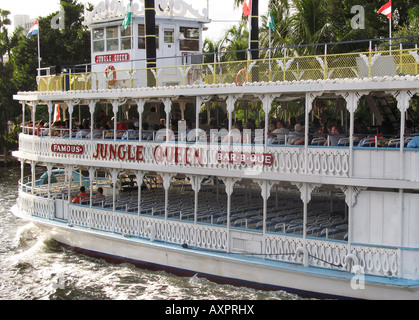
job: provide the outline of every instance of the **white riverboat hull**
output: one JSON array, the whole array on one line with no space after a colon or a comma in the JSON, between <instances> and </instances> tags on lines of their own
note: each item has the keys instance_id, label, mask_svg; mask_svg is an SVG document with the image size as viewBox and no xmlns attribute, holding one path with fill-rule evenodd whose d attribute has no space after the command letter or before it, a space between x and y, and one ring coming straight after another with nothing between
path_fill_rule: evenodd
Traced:
<instances>
[{"instance_id":1,"label":"white riverboat hull","mask_svg":"<svg viewBox=\"0 0 419 320\"><path fill-rule=\"evenodd\" d=\"M50 237L56 241L78 252L116 262L128 262L141 267L156 270L164 270L182 276L198 276L207 278L218 283L225 283L270 290L284 290L303 295L336 298L388 300L403 299L419 299L419 286L412 282L396 279L387 281L377 277L370 276L360 277L345 272L313 267L305 267L300 264L280 262L236 254L230 254L184 247L157 241L153 242L147 239L132 238L114 234L64 225L56 221L50 221L20 214L19 210L16 205L12 210L15 215L35 223Z\"/></svg>"}]
</instances>

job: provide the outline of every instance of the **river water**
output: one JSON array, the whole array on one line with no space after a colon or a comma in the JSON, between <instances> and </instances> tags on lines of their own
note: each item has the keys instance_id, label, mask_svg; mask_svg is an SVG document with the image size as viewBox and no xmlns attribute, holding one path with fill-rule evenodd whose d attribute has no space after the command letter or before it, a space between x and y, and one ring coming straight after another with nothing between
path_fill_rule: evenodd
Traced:
<instances>
[{"instance_id":1,"label":"river water","mask_svg":"<svg viewBox=\"0 0 419 320\"><path fill-rule=\"evenodd\" d=\"M0 300L7 300L303 300L299 296L282 291L261 291L245 288L217 284L204 279L194 277L188 278L175 276L165 272L155 272L139 269L130 264L110 264L102 260L78 254L59 245L54 241L45 237L37 227L16 217L11 213L10 209L16 202L18 191L18 181L20 177L20 165L8 168L0 167Z\"/></svg>"}]
</instances>

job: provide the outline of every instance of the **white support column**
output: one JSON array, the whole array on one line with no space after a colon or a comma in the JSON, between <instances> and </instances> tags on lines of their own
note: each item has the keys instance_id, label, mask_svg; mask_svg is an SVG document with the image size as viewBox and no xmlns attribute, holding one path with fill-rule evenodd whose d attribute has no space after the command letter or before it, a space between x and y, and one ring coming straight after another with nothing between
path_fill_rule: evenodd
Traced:
<instances>
[{"instance_id":1,"label":"white support column","mask_svg":"<svg viewBox=\"0 0 419 320\"><path fill-rule=\"evenodd\" d=\"M172 174L168 173L164 173L160 174L163 180L163 186L165 190L165 220L167 220L168 216L168 201L169 191L171 180L173 176Z\"/></svg>"},{"instance_id":2,"label":"white support column","mask_svg":"<svg viewBox=\"0 0 419 320\"><path fill-rule=\"evenodd\" d=\"M281 94L274 95L270 94L266 94L262 95L254 95L257 97L262 101L262 107L264 111L265 115L265 121L264 140L264 145L266 149L268 137L269 115L269 114L272 108L272 104L275 99L276 98L280 98Z\"/></svg>"},{"instance_id":3,"label":"white support column","mask_svg":"<svg viewBox=\"0 0 419 320\"><path fill-rule=\"evenodd\" d=\"M202 180L205 178L202 176L190 175L186 176L190 179L191 186L193 191L194 191L194 224L198 223L197 222L198 204L198 196L201 186Z\"/></svg>"},{"instance_id":4,"label":"white support column","mask_svg":"<svg viewBox=\"0 0 419 320\"><path fill-rule=\"evenodd\" d=\"M146 99L135 99L135 103L137 104L137 108L139 115L139 140L141 143L142 139L142 118L144 110L145 102L146 104Z\"/></svg>"},{"instance_id":5,"label":"white support column","mask_svg":"<svg viewBox=\"0 0 419 320\"><path fill-rule=\"evenodd\" d=\"M37 103L35 102L31 102L30 104L32 108L32 123L33 127L32 131L33 130L32 134L35 135L36 129L36 122L35 118L36 112Z\"/></svg>"},{"instance_id":6,"label":"white support column","mask_svg":"<svg viewBox=\"0 0 419 320\"><path fill-rule=\"evenodd\" d=\"M54 105L52 101L48 101L47 103L48 111L48 118L49 116L48 125L48 137L51 137L51 127L52 113L54 109Z\"/></svg>"},{"instance_id":7,"label":"white support column","mask_svg":"<svg viewBox=\"0 0 419 320\"><path fill-rule=\"evenodd\" d=\"M399 160L400 158L399 171L399 175L400 179L404 179L404 142L405 132L406 112L409 107L411 98L415 94L408 90L402 90L398 91L392 91L388 92L396 98L397 102L397 107L401 113L400 136L400 153Z\"/></svg>"},{"instance_id":8,"label":"white support column","mask_svg":"<svg viewBox=\"0 0 419 320\"><path fill-rule=\"evenodd\" d=\"M203 104L210 100L213 97L209 96L196 96L196 113L195 126L196 138L196 142L198 142L198 138L199 120L199 114Z\"/></svg>"},{"instance_id":9,"label":"white support column","mask_svg":"<svg viewBox=\"0 0 419 320\"><path fill-rule=\"evenodd\" d=\"M113 186L113 207L112 211L114 212L115 211L116 203L116 186L118 178L119 172L117 169L112 169L111 173L111 177Z\"/></svg>"},{"instance_id":10,"label":"white support column","mask_svg":"<svg viewBox=\"0 0 419 320\"><path fill-rule=\"evenodd\" d=\"M321 186L320 184L300 183L295 183L291 182L299 189L301 199L303 202L303 208L304 206L303 213L303 247L297 248L296 253L298 254L303 253L303 264L306 268L309 265L306 234L307 228L307 223L308 203L310 202L311 198L312 191L316 188Z\"/></svg>"},{"instance_id":11,"label":"white support column","mask_svg":"<svg viewBox=\"0 0 419 320\"><path fill-rule=\"evenodd\" d=\"M88 102L90 114L91 120L91 128L90 137L92 141L93 139L94 121L94 115L96 104L100 100L89 100Z\"/></svg>"},{"instance_id":12,"label":"white support column","mask_svg":"<svg viewBox=\"0 0 419 320\"><path fill-rule=\"evenodd\" d=\"M240 179L230 178L221 178L223 181L225 185L227 196L227 252L231 252L231 248L230 229L230 225L231 205L231 196L233 192L234 188L234 184Z\"/></svg>"},{"instance_id":13,"label":"white support column","mask_svg":"<svg viewBox=\"0 0 419 320\"><path fill-rule=\"evenodd\" d=\"M72 123L74 106L80 103L80 100L67 100L69 101L65 101L66 106L67 104L69 115L69 139L72 139Z\"/></svg>"},{"instance_id":14,"label":"white support column","mask_svg":"<svg viewBox=\"0 0 419 320\"><path fill-rule=\"evenodd\" d=\"M25 124L25 115L26 105L26 101L20 101L20 102L22 106L22 130L24 134L25 132L24 128Z\"/></svg>"},{"instance_id":15,"label":"white support column","mask_svg":"<svg viewBox=\"0 0 419 320\"><path fill-rule=\"evenodd\" d=\"M95 176L96 170L96 169L92 167L87 171L89 171L89 175L90 189L90 208L92 207L94 195L93 197L93 181Z\"/></svg>"},{"instance_id":16,"label":"white support column","mask_svg":"<svg viewBox=\"0 0 419 320\"><path fill-rule=\"evenodd\" d=\"M353 215L353 208L356 203L356 200L357 196L361 191L367 189L365 188L349 186L339 186L339 187L345 195L345 201L348 206L348 241L347 239L348 245L348 250L347 255L351 255L352 253L351 254L352 248L351 250L353 231L352 223Z\"/></svg>"},{"instance_id":17,"label":"white support column","mask_svg":"<svg viewBox=\"0 0 419 320\"><path fill-rule=\"evenodd\" d=\"M35 168L36 164L35 161L31 161L31 192L32 196L34 194L35 184Z\"/></svg>"},{"instance_id":18,"label":"white support column","mask_svg":"<svg viewBox=\"0 0 419 320\"><path fill-rule=\"evenodd\" d=\"M349 177L353 177L353 171L354 163L353 161L354 157L353 153L354 141L354 116L357 109L359 101L363 95L366 95L370 92L358 92L352 91L350 92L337 93L337 95L341 95L345 99L346 103L346 107L350 114L350 135L349 139L350 143L349 150Z\"/></svg>"},{"instance_id":19,"label":"white support column","mask_svg":"<svg viewBox=\"0 0 419 320\"><path fill-rule=\"evenodd\" d=\"M118 110L119 106L124 104L128 100L124 99L114 99L109 102L111 102L114 115L114 141L116 141L117 137L117 122Z\"/></svg>"},{"instance_id":20,"label":"white support column","mask_svg":"<svg viewBox=\"0 0 419 320\"><path fill-rule=\"evenodd\" d=\"M23 192L24 178L24 167L25 163L23 159L20 159L21 171L21 178L20 191ZM26 191L27 193L27 190Z\"/></svg>"},{"instance_id":21,"label":"white support column","mask_svg":"<svg viewBox=\"0 0 419 320\"><path fill-rule=\"evenodd\" d=\"M159 99L163 102L164 106L164 108L166 115L166 143L170 142L169 141L169 137L170 121L170 114L172 106L172 102L171 98L161 98L163 99Z\"/></svg>"},{"instance_id":22,"label":"white support column","mask_svg":"<svg viewBox=\"0 0 419 320\"><path fill-rule=\"evenodd\" d=\"M311 111L313 107L313 103L316 97L320 96L324 93L322 92L307 92L305 98L305 129L304 136L305 134L304 145L305 149L304 156L304 166L305 174L307 174L308 170L308 157L309 127L309 114Z\"/></svg>"},{"instance_id":23,"label":"white support column","mask_svg":"<svg viewBox=\"0 0 419 320\"><path fill-rule=\"evenodd\" d=\"M229 119L228 135L230 136L231 135L232 123L232 114L234 110L236 101L241 97L244 95L242 94L238 94L240 95L235 95L221 96L219 97L226 99L226 107ZM231 143L231 139L228 140L228 144L230 147Z\"/></svg>"},{"instance_id":24,"label":"white support column","mask_svg":"<svg viewBox=\"0 0 419 320\"><path fill-rule=\"evenodd\" d=\"M64 167L66 168L66 174L69 181L68 182L68 202L70 203L72 202L71 195L71 183L74 167L69 165L69 166Z\"/></svg>"},{"instance_id":25,"label":"white support column","mask_svg":"<svg viewBox=\"0 0 419 320\"><path fill-rule=\"evenodd\" d=\"M50 191L51 179L52 169L53 165L49 163L48 165L47 163L47 167L48 183L48 199L50 199Z\"/></svg>"},{"instance_id":26,"label":"white support column","mask_svg":"<svg viewBox=\"0 0 419 320\"><path fill-rule=\"evenodd\" d=\"M138 191L138 217L141 213L141 189L145 172L141 171L137 171L136 174L137 183Z\"/></svg>"},{"instance_id":27,"label":"white support column","mask_svg":"<svg viewBox=\"0 0 419 320\"><path fill-rule=\"evenodd\" d=\"M261 190L261 194L263 199L263 224L262 233L263 237L262 248L262 254L266 254L266 229L267 209L267 202L270 196L271 189L274 184L276 184L272 181L264 180L256 180L256 183L260 186Z\"/></svg>"}]
</instances>

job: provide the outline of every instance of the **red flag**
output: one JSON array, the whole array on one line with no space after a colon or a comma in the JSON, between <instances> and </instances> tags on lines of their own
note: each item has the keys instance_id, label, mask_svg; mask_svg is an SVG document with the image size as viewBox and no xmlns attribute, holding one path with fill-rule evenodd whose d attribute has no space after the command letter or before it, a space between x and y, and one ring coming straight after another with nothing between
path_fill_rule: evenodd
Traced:
<instances>
[{"instance_id":1,"label":"red flag","mask_svg":"<svg viewBox=\"0 0 419 320\"><path fill-rule=\"evenodd\" d=\"M58 104L55 105L54 114L54 122L56 121L60 121L61 119L60 105Z\"/></svg>"},{"instance_id":2,"label":"red flag","mask_svg":"<svg viewBox=\"0 0 419 320\"><path fill-rule=\"evenodd\" d=\"M386 15L390 20L392 17L392 0L390 0L390 1L381 7L378 11L379 15L380 13Z\"/></svg>"},{"instance_id":3,"label":"red flag","mask_svg":"<svg viewBox=\"0 0 419 320\"><path fill-rule=\"evenodd\" d=\"M243 10L243 15L246 17L250 15L251 11L251 0L249 0L249 4L247 4L246 0L244 1Z\"/></svg>"}]
</instances>

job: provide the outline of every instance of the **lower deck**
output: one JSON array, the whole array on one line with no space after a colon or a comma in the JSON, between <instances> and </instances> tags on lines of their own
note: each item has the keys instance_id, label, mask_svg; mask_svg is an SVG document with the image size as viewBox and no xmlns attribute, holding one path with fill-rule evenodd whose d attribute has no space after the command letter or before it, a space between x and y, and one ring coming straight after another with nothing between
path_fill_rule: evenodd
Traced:
<instances>
[{"instance_id":1,"label":"lower deck","mask_svg":"<svg viewBox=\"0 0 419 320\"><path fill-rule=\"evenodd\" d=\"M194 211L194 192L188 179L174 179L169 190L167 212L167 218L172 220L189 221L217 225L227 226L227 198L222 181L209 176L204 182L198 195L198 208L196 218ZM347 240L348 226L347 214L348 212L343 193L322 190L315 194L310 204L307 219L307 236L330 239ZM146 177L139 197L137 188L120 191L114 199L110 191L104 198L98 199L92 198L92 207L107 210L165 218L165 191L161 183L154 176ZM277 185L267 203L266 231L285 234L298 235L303 235L303 205L298 191L294 188ZM230 227L262 231L263 225L263 200L261 196L259 187L254 184L247 182L236 186L231 200ZM50 190L50 199L68 199L68 185L62 184L52 184ZM33 192L34 195L47 198L48 194L47 185L36 188ZM71 191L71 199L74 199L79 192L79 186L74 186ZM90 199L84 199L80 205L90 207Z\"/></svg>"},{"instance_id":2,"label":"lower deck","mask_svg":"<svg viewBox=\"0 0 419 320\"><path fill-rule=\"evenodd\" d=\"M72 200L77 194L80 185L76 183L50 183L49 193L47 185L31 187L31 183L22 183L18 204L21 212L46 223L56 223L67 228L74 228L90 233L106 234L111 238L118 236L129 239L144 239L153 243L173 244L221 253L228 253L245 257L256 257L267 260L342 271L348 275L361 273L387 278L403 278L403 266L400 260L400 247L350 242L351 228L350 209L346 204L344 191L328 186L313 190L309 204L302 202L300 188L294 185L279 183L272 186L269 197L262 198L261 186L248 178L234 184L230 192L226 192L229 188L229 181L210 177L203 179L199 189L193 189L195 176L188 177L174 176L168 181L155 174L145 174L142 186L137 184L120 190L102 181L85 189L95 196L97 185L105 188L105 199L89 199L81 204L73 204Z\"/></svg>"}]
</instances>

